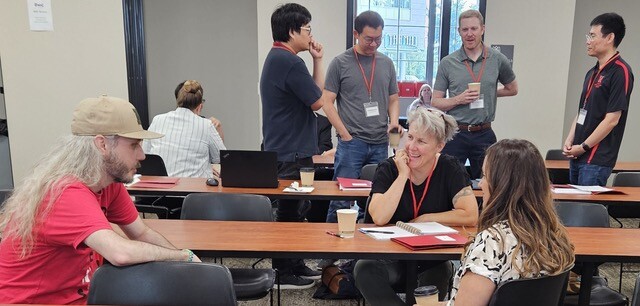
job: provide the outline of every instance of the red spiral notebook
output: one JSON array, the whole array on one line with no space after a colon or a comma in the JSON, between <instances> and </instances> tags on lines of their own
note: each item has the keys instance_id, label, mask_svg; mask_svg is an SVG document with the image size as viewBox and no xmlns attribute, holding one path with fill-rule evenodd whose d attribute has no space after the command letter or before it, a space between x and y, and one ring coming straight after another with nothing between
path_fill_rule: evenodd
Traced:
<instances>
[{"instance_id":1,"label":"red spiral notebook","mask_svg":"<svg viewBox=\"0 0 640 306\"><path fill-rule=\"evenodd\" d=\"M404 246L412 250L423 250L441 248L459 247L464 245L468 240L468 238L459 234L453 233L452 234L432 235L424 235L404 237L391 238L391 240Z\"/></svg>"},{"instance_id":2,"label":"red spiral notebook","mask_svg":"<svg viewBox=\"0 0 640 306\"><path fill-rule=\"evenodd\" d=\"M175 177L164 177L146 178L142 177L139 182L132 184L131 187L140 188L145 188L166 189L171 188L177 185L179 178Z\"/></svg>"}]
</instances>

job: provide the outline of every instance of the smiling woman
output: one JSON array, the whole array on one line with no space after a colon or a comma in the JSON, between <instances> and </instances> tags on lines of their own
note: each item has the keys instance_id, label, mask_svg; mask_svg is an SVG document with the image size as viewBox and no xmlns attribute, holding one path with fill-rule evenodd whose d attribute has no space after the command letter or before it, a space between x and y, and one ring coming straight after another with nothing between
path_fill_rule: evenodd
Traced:
<instances>
[{"instance_id":1,"label":"smiling woman","mask_svg":"<svg viewBox=\"0 0 640 306\"><path fill-rule=\"evenodd\" d=\"M454 157L439 154L446 142L452 138L458 128L454 118L435 109L418 108L409 115L409 124L408 139L403 150L399 150L395 156L380 163L376 171L372 186L372 195L368 210L376 225L382 225L399 221L408 222L424 222L433 221L453 226L475 225L478 217L478 209L476 200L469 185L469 179L465 170ZM359 260L355 268L356 284L366 299L374 305L402 305L403 303L394 292L392 286L398 279L404 279L405 267L401 262L366 260ZM437 285L442 296L448 292L448 282L453 271L446 271L448 265L440 261L423 261L418 264L419 272L426 272L440 280Z\"/></svg>"}]
</instances>

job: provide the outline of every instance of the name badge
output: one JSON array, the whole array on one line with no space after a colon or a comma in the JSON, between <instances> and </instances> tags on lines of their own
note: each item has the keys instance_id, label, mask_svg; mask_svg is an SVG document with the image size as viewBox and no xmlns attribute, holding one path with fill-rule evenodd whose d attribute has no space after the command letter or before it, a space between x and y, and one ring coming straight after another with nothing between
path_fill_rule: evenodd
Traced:
<instances>
[{"instance_id":1,"label":"name badge","mask_svg":"<svg viewBox=\"0 0 640 306\"><path fill-rule=\"evenodd\" d=\"M378 102L367 102L369 103L364 103L364 106L366 117L370 117L379 116L379 111Z\"/></svg>"},{"instance_id":2,"label":"name badge","mask_svg":"<svg viewBox=\"0 0 640 306\"><path fill-rule=\"evenodd\" d=\"M470 103L469 105L470 109L480 109L484 108L484 94L480 94L478 99L475 101Z\"/></svg>"},{"instance_id":3,"label":"name badge","mask_svg":"<svg viewBox=\"0 0 640 306\"><path fill-rule=\"evenodd\" d=\"M584 124L587 113L587 110L585 109L580 109L579 112L578 116L577 121L578 124L582 125Z\"/></svg>"}]
</instances>

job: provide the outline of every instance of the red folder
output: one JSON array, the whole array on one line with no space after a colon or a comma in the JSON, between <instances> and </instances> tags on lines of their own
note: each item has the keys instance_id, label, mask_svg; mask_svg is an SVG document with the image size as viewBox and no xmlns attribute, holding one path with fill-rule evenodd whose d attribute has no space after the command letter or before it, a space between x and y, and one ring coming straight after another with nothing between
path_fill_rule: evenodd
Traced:
<instances>
[{"instance_id":1,"label":"red folder","mask_svg":"<svg viewBox=\"0 0 640 306\"><path fill-rule=\"evenodd\" d=\"M177 185L179 178L173 177L163 177L147 178L141 177L140 181L130 186L136 188L145 188L164 189L168 189L173 187Z\"/></svg>"},{"instance_id":2,"label":"red folder","mask_svg":"<svg viewBox=\"0 0 640 306\"><path fill-rule=\"evenodd\" d=\"M370 189L372 185L372 182L367 180L356 179L339 177L337 179L341 190L357 189L358 190L366 189Z\"/></svg>"},{"instance_id":3,"label":"red folder","mask_svg":"<svg viewBox=\"0 0 640 306\"><path fill-rule=\"evenodd\" d=\"M391 238L391 240L404 246L412 250L423 250L439 248L459 247L464 245L468 240L468 238L459 234L455 234L433 235L425 235L405 237Z\"/></svg>"}]
</instances>

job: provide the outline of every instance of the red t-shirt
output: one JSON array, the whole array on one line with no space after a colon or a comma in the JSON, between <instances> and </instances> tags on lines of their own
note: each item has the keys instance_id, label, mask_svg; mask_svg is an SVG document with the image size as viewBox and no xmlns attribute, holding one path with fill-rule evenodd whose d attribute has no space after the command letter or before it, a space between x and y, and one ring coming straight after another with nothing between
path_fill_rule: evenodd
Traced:
<instances>
[{"instance_id":1,"label":"red t-shirt","mask_svg":"<svg viewBox=\"0 0 640 306\"><path fill-rule=\"evenodd\" d=\"M79 304L85 304L91 278L101 259L99 255L82 242L91 234L102 229L111 229L109 222L122 225L130 224L137 219L138 214L125 187L120 183L113 183L97 194L79 181L69 185L54 203L48 214L34 226L35 238L33 250L27 257L20 259L21 249L19 244L12 236L4 237L0 243L0 302L5 303ZM16 225L10 223L8 227Z\"/></svg>"}]
</instances>

